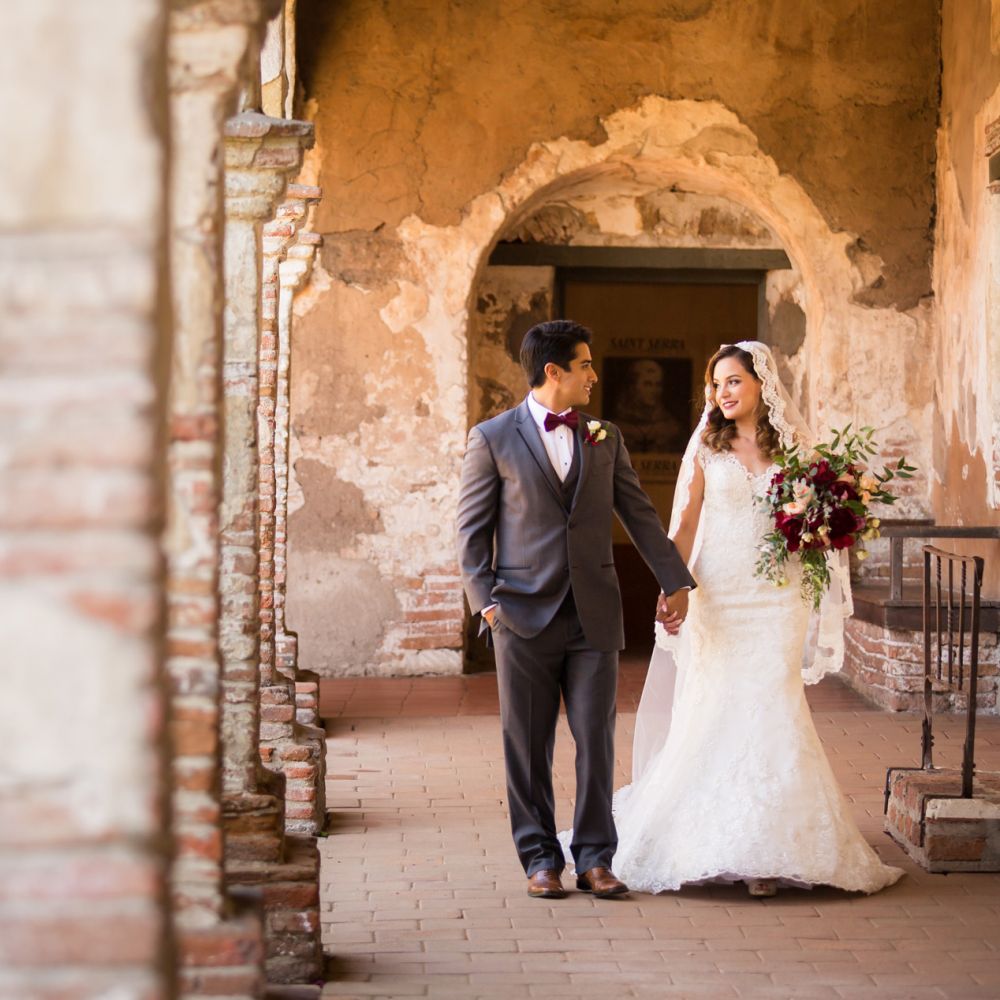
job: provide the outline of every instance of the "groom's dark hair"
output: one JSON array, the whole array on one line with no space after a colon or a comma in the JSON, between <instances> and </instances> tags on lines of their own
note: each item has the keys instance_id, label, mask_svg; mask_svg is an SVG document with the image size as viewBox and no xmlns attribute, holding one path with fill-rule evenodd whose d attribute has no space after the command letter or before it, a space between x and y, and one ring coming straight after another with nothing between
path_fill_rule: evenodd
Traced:
<instances>
[{"instance_id":1,"label":"groom's dark hair","mask_svg":"<svg viewBox=\"0 0 1000 1000\"><path fill-rule=\"evenodd\" d=\"M520 353L520 362L527 376L530 386L534 388L542 386L546 382L545 365L551 362L568 371L580 343L591 344L593 335L589 329L571 320L561 319L543 322L530 328L523 338Z\"/></svg>"}]
</instances>

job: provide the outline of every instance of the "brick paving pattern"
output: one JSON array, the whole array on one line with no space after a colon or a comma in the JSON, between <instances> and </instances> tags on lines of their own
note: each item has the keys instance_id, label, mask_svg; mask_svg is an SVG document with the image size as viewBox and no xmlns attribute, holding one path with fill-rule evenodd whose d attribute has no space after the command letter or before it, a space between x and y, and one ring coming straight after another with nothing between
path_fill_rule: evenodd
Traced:
<instances>
[{"instance_id":1,"label":"brick paving pattern","mask_svg":"<svg viewBox=\"0 0 1000 1000\"><path fill-rule=\"evenodd\" d=\"M698 887L656 896L635 893L626 901L600 901L574 891L563 901L529 900L508 832L494 678L487 675L462 678L334 681L321 684L321 704L329 720L327 802L333 813L329 838L322 840L321 915L329 968L323 997L494 997L743 997L943 1000L1000 997L1000 875L929 875L916 868L882 831L882 790L886 766L917 762L920 720L873 710L834 679L810 690L810 701L824 745L862 831L884 859L908 872L902 882L871 898L825 889L783 891L773 900L751 900L741 886ZM641 663L623 663L618 731L618 781L628 774L635 705L642 682ZM556 744L555 779L559 817L569 821L573 791L572 742L563 717ZM978 734L980 770L1000 770L1000 719L984 718ZM936 747L941 764L953 765L960 758L962 720L941 719Z\"/></svg>"}]
</instances>

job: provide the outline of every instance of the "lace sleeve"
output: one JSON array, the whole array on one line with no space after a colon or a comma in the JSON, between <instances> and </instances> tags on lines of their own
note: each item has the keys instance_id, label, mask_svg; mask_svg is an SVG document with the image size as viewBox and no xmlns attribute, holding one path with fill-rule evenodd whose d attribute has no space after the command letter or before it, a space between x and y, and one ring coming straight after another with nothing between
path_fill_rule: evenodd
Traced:
<instances>
[{"instance_id":1,"label":"lace sleeve","mask_svg":"<svg viewBox=\"0 0 1000 1000\"><path fill-rule=\"evenodd\" d=\"M681 518L690 498L690 489L696 461L704 469L703 445L700 437L706 425L710 406L706 405L701 417L686 446L674 490L674 495L668 532L672 537L679 527Z\"/></svg>"}]
</instances>

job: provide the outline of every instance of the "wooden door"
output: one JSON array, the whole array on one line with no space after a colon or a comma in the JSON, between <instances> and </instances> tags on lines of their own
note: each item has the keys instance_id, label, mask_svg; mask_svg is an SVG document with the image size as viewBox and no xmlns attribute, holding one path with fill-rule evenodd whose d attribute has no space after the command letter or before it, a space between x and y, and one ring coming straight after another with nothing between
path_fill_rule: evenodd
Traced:
<instances>
[{"instance_id":1,"label":"wooden door","mask_svg":"<svg viewBox=\"0 0 1000 1000\"><path fill-rule=\"evenodd\" d=\"M592 413L619 426L641 481L667 526L681 456L702 408L705 364L720 344L757 338L759 282L726 282L724 272L696 282L630 280L625 276L581 276L568 271L560 273L561 316L582 323L594 332L593 353L600 378L590 403ZM629 653L644 653L653 647L652 622L659 586L619 524L615 522L614 555L622 593L627 648Z\"/></svg>"}]
</instances>

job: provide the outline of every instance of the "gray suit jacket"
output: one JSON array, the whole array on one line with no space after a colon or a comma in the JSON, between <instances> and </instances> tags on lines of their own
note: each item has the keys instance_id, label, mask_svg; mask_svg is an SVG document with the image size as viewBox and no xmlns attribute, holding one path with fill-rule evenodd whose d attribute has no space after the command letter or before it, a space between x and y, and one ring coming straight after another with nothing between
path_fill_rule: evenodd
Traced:
<instances>
[{"instance_id":1,"label":"gray suit jacket","mask_svg":"<svg viewBox=\"0 0 1000 1000\"><path fill-rule=\"evenodd\" d=\"M569 512L563 504L559 482L526 402L471 429L462 470L457 522L459 560L467 596L473 613L497 602L499 620L523 639L535 636L551 621L571 587L587 641L592 648L609 651L624 648L621 600L612 554L612 513L616 514L666 594L695 583L663 528L652 502L641 488L618 428L604 422L608 437L593 446L585 442L583 424L590 418L582 414L575 444L581 459L578 486Z\"/></svg>"}]
</instances>

